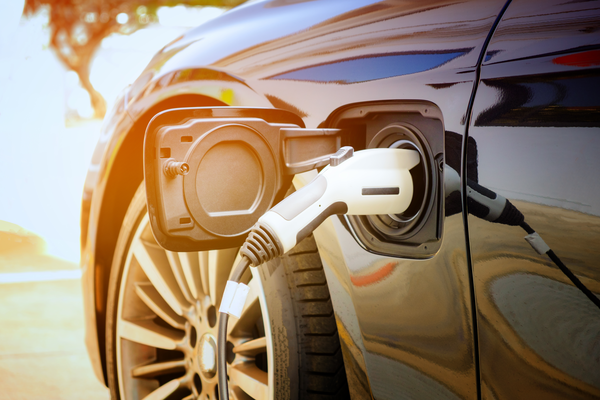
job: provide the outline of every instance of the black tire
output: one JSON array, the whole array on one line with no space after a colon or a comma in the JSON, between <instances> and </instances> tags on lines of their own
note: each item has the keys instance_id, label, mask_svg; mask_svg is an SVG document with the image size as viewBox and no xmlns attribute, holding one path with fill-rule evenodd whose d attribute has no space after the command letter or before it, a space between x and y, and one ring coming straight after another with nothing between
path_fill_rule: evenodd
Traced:
<instances>
[{"instance_id":1,"label":"black tire","mask_svg":"<svg viewBox=\"0 0 600 400\"><path fill-rule=\"evenodd\" d=\"M274 261L274 265L281 264L284 268L293 304L296 329L296 335L299 351L299 399L349 399L348 385L335 317L325 275L315 241L312 235L300 243L286 255Z\"/></svg>"},{"instance_id":2,"label":"black tire","mask_svg":"<svg viewBox=\"0 0 600 400\"><path fill-rule=\"evenodd\" d=\"M258 268L253 275L247 274L246 281L257 278L264 295L258 315L251 337L231 338L243 342L266 335L270 331L270 347L267 352L249 358L231 353L230 372L233 365L249 364L268 373L269 399L349 399L345 373L333 310L323 270L314 240L311 236L301 243L288 254ZM145 305L129 306L140 301L131 288L148 276L136 270L132 258L134 242L153 240L147 225L145 194L142 184L132 200L123 222L115 251L109 284L106 327L106 349L108 381L112 398L126 400L142 398L152 390L147 388L148 381L159 388L168 384L170 380L201 376L200 390L187 380L186 386L173 391L167 398L191 398L216 399L216 377L206 378L191 361L180 371L150 378L130 378L135 366L131 362L119 361L132 359L131 354L123 357L126 348L141 349L147 353L147 345L136 344L124 346L122 337L116 337L128 306L138 310ZM170 352L156 348L154 357L143 363L149 364L179 359L188 360L188 353ZM196 320L196 338L215 331L217 325L198 325ZM238 399L250 399L230 379L230 392ZM191 342L193 328L189 327L189 318L185 330L181 329L182 340ZM160 326L169 327L155 312L142 318L153 318ZM210 319L205 314L194 317L201 321ZM118 387L120 381L127 386L127 390ZM267 358L271 354L272 372ZM210 395L205 391L211 386ZM197 353L195 344L191 349Z\"/></svg>"}]
</instances>

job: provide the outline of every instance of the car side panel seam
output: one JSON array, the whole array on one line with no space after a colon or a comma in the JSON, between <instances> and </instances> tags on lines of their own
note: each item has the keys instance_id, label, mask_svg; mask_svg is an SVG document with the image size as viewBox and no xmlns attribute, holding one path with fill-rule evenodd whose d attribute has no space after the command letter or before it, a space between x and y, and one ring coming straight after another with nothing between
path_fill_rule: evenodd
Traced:
<instances>
[{"instance_id":1,"label":"car side panel seam","mask_svg":"<svg viewBox=\"0 0 600 400\"><path fill-rule=\"evenodd\" d=\"M471 312L473 331L473 344L476 381L477 399L481 400L481 381L479 351L479 339L477 319L477 306L474 285L474 275L470 244L468 222L468 217L467 190L467 149L473 106L480 80L482 63L490 42L499 24L512 0L507 0L503 7L497 16L485 40L478 58L472 90L469 100L465 118L465 134L463 138L461 157L461 192L463 224L464 228L467 260L471 307Z\"/></svg>"}]
</instances>

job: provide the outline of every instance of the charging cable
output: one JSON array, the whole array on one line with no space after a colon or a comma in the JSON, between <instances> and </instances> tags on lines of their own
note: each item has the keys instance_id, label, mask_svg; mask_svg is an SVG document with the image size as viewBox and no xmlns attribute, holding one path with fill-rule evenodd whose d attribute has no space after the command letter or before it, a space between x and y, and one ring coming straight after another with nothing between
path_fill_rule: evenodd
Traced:
<instances>
[{"instance_id":1,"label":"charging cable","mask_svg":"<svg viewBox=\"0 0 600 400\"><path fill-rule=\"evenodd\" d=\"M224 400L228 399L226 351L227 329L229 315L240 317L249 288L239 280L250 265L256 267L291 250L294 246L308 236L328 217L335 214L365 215L388 214L400 214L409 207L413 194L413 184L410 170L420 162L420 156L416 151L405 149L372 149L355 152L352 147L343 147L331 156L330 164L323 169L318 176L307 185L286 198L262 216L253 227L240 251L241 260L234 269L227 283L221 303L217 342L217 366L219 390L219 398Z\"/></svg>"},{"instance_id":2,"label":"charging cable","mask_svg":"<svg viewBox=\"0 0 600 400\"><path fill-rule=\"evenodd\" d=\"M546 254L571 282L581 291L600 309L600 299L590 291L564 263L560 259L544 241L539 234L526 223L524 215L511 203L505 198L489 189L484 187L467 178L467 199L468 213L480 218L495 223L513 226L519 226L528 233L524 238L538 254L542 255ZM454 169L446 164L444 169L445 175L444 181L446 196L455 191L460 190L460 176Z\"/></svg>"},{"instance_id":3,"label":"charging cable","mask_svg":"<svg viewBox=\"0 0 600 400\"><path fill-rule=\"evenodd\" d=\"M310 234L329 216L337 214L359 215L400 214L408 208L413 196L413 182L409 171L420 162L419 154L415 150L399 149L372 149L354 152L352 147L343 147L330 158L330 164L323 169L320 174L307 185L286 198L262 216L252 228L240 251L241 259L232 272L225 289L221 303L217 342L217 368L220 399L229 399L226 354L227 329L229 314L240 318L249 287L239 281L248 267L256 267L286 253ZM467 190L469 213L491 222L522 227L528 234L525 238L538 254L547 254L566 276L600 308L600 301L562 262L543 240L525 221L523 214L505 198L473 181L467 180ZM460 189L460 175L446 164L444 182L446 195Z\"/></svg>"}]
</instances>

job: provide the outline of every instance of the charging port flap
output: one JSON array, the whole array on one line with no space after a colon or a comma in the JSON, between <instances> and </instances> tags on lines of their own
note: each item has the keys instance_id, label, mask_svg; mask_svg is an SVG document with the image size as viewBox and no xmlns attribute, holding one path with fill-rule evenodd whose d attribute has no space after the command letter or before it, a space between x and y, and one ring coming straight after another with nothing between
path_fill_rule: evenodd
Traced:
<instances>
[{"instance_id":1,"label":"charging port flap","mask_svg":"<svg viewBox=\"0 0 600 400\"><path fill-rule=\"evenodd\" d=\"M212 108L186 108L166 110L156 115L147 126L144 147L144 174L149 215L154 236L163 248L173 251L199 251L240 246L253 225L263 214L282 199L290 186L293 175L328 164L330 156L342 146L344 131L337 129L306 129L301 118L288 111L276 109L216 107Z\"/></svg>"}]
</instances>

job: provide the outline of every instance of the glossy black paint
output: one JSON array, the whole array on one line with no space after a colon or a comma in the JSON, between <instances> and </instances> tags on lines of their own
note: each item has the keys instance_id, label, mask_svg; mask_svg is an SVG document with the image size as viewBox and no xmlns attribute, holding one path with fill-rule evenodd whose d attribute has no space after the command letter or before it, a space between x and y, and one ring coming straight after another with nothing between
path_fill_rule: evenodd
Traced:
<instances>
[{"instance_id":1,"label":"glossy black paint","mask_svg":"<svg viewBox=\"0 0 600 400\"><path fill-rule=\"evenodd\" d=\"M364 82L427 71L441 66L446 63L471 51L473 49L458 49L454 50L431 52L394 53L376 54L341 60L309 66L269 77L266 79L303 81L346 84Z\"/></svg>"},{"instance_id":2,"label":"glossy black paint","mask_svg":"<svg viewBox=\"0 0 600 400\"><path fill-rule=\"evenodd\" d=\"M388 101L407 104L431 101L441 112L445 131L445 162L459 172L464 161L468 177L508 197L525 213L532 225L591 289L599 293L598 275L599 211L598 118L598 2L548 2L513 0L487 49L482 48L505 1L306 1L276 0L245 5L192 31L157 54L144 73L125 94L123 108L108 120L87 181L83 208L91 210L82 258L87 318L87 342L97 373L101 376L102 348L103 301L102 283L110 269L110 240L102 239L106 220L120 217L105 210L125 208L129 200L108 195L124 186L136 188L141 168L120 162L142 148L143 130L151 116L169 107L222 105L283 108L301 117L308 128L330 127L332 114L350 105ZM536 255L523 239L519 228L495 225L469 216L472 259L467 256L460 192L446 198L440 250L432 257L420 260L372 254L358 244L344 220L330 218L315 233L333 301L352 398L516 398L597 396L597 325L597 317L550 262ZM468 140L463 140L470 96L477 79L477 63L484 58ZM477 321L473 320L472 286L476 291ZM477 356L481 357L481 393L477 381ZM118 187L116 176L133 176ZM474 280L469 277L469 261L474 269ZM410 119L400 113L397 122Z\"/></svg>"},{"instance_id":3,"label":"glossy black paint","mask_svg":"<svg viewBox=\"0 0 600 400\"><path fill-rule=\"evenodd\" d=\"M465 111L481 46L503 2L477 4L480 8L473 11L474 3L443 3L422 5L397 3L386 3L379 9L352 15L319 27L318 36L309 29L283 41L294 43L282 57L274 43L253 47L248 58L236 53L236 62L221 60L216 63L219 67L235 68L234 75L246 78L245 82L259 92L278 98L304 112L306 127L321 125L336 108L370 100L431 100L441 108L446 127L458 132L465 131L459 122ZM461 215L455 215L446 219L441 250L433 259L414 261L372 255L361 248L344 227L333 221L319 228L315 234L324 262L336 315L346 350L344 354L350 369L347 374L358 380L351 385L370 389L362 393L366 399L372 394L375 398L424 397L475 398L477 394L474 341L470 308L470 290L464 250L464 240ZM343 63L353 56L366 59L381 53L382 43L391 54L407 53L413 49L427 47L443 54L465 48L473 50L438 67L408 75L397 68L395 76L384 79L346 78L340 81L330 81L324 70L312 68L323 63ZM297 70L310 67L312 73L322 73L321 78L310 81L270 78ZM344 47L332 42L343 30L345 39ZM450 83L455 85L437 89L427 84ZM439 41L447 35L459 36L452 42ZM465 22L463 8L472 12ZM419 33L401 34L415 28ZM249 68L250 61L257 63Z\"/></svg>"},{"instance_id":4,"label":"glossy black paint","mask_svg":"<svg viewBox=\"0 0 600 400\"><path fill-rule=\"evenodd\" d=\"M600 293L600 179L598 175L600 143L600 99L598 95L600 64L598 53L600 18L600 2L546 2L542 8L533 0L513 0L498 28L488 50L473 111L474 122L468 133L478 153L467 155L468 161L477 166L477 176L469 170L469 176L509 199L525 215L525 221L535 229L562 260L594 293ZM600 397L600 311L560 271L547 256L537 254L523 239L526 233L521 228L489 223L470 215L468 219L478 314L482 399L568 399L596 398Z\"/></svg>"},{"instance_id":5,"label":"glossy black paint","mask_svg":"<svg viewBox=\"0 0 600 400\"><path fill-rule=\"evenodd\" d=\"M600 115L597 111L597 106L600 102L600 92L591 88L600 88L600 78L597 71L570 71L562 73L545 74L534 76L518 76L502 78L484 78L481 83L489 89L497 92L493 95L500 100L478 115L475 121L475 126L516 126L539 127L600 127ZM496 75L496 71L501 75L511 68L503 64L498 68L494 72L490 66L484 69L486 77Z\"/></svg>"}]
</instances>

